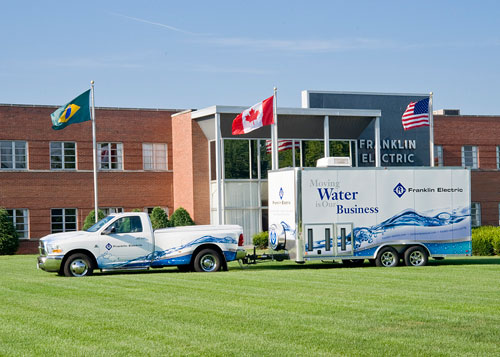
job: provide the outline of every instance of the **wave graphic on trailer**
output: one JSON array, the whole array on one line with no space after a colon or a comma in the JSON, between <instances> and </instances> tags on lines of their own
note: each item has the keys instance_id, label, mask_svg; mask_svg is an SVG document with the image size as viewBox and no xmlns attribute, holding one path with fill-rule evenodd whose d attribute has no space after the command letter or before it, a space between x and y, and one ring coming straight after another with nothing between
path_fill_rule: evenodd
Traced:
<instances>
[{"instance_id":1,"label":"wave graphic on trailer","mask_svg":"<svg viewBox=\"0 0 500 357\"><path fill-rule=\"evenodd\" d=\"M401 234L411 234L407 230L417 227L424 229L443 227L451 228L449 232L453 231L453 225L459 224L460 227L466 224L470 223L470 207L465 207L449 212L440 212L436 214L427 216L419 213L411 209L407 209L377 225L366 227L358 227L353 229L354 241L354 249L360 249L373 244L380 240L389 241L393 239L396 240L397 236ZM325 248L325 239L316 243L312 249L320 249ZM337 236L337 246L341 247L341 237ZM345 245L351 245L351 239L347 239ZM429 236L426 240L438 240ZM346 238L350 238L351 234L348 234ZM309 247L306 242L306 249Z\"/></svg>"}]
</instances>

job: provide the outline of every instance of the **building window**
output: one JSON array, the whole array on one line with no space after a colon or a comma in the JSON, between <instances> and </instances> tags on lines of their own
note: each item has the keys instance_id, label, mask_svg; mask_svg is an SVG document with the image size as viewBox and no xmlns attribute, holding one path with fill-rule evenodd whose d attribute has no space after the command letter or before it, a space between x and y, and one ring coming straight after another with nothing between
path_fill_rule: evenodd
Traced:
<instances>
[{"instance_id":1,"label":"building window","mask_svg":"<svg viewBox=\"0 0 500 357\"><path fill-rule=\"evenodd\" d=\"M123 152L122 143L98 143L98 163L99 169L104 170L123 170Z\"/></svg>"},{"instance_id":2,"label":"building window","mask_svg":"<svg viewBox=\"0 0 500 357\"><path fill-rule=\"evenodd\" d=\"M167 171L167 144L159 144L143 143L143 166L144 170L156 170Z\"/></svg>"},{"instance_id":3,"label":"building window","mask_svg":"<svg viewBox=\"0 0 500 357\"><path fill-rule=\"evenodd\" d=\"M20 239L29 239L28 216L28 209L7 209L8 216L12 221L14 225Z\"/></svg>"},{"instance_id":4,"label":"building window","mask_svg":"<svg viewBox=\"0 0 500 357\"><path fill-rule=\"evenodd\" d=\"M50 142L50 157L51 169L56 170L63 169L76 170L76 142Z\"/></svg>"},{"instance_id":5,"label":"building window","mask_svg":"<svg viewBox=\"0 0 500 357\"><path fill-rule=\"evenodd\" d=\"M0 169L27 169L27 142L23 141L0 141Z\"/></svg>"},{"instance_id":6,"label":"building window","mask_svg":"<svg viewBox=\"0 0 500 357\"><path fill-rule=\"evenodd\" d=\"M473 227L477 227L481 225L481 208L480 203L476 202L472 202L471 205L471 226Z\"/></svg>"},{"instance_id":7,"label":"building window","mask_svg":"<svg viewBox=\"0 0 500 357\"><path fill-rule=\"evenodd\" d=\"M497 169L500 169L500 146L497 146L496 149L496 155Z\"/></svg>"},{"instance_id":8,"label":"building window","mask_svg":"<svg viewBox=\"0 0 500 357\"><path fill-rule=\"evenodd\" d=\"M462 146L462 166L465 167L473 169L477 169L478 167L478 155L477 146Z\"/></svg>"},{"instance_id":9,"label":"building window","mask_svg":"<svg viewBox=\"0 0 500 357\"><path fill-rule=\"evenodd\" d=\"M123 213L123 208L119 207L108 207L106 208L100 208L100 210L102 210L105 216L107 216L113 214L119 213Z\"/></svg>"},{"instance_id":10,"label":"building window","mask_svg":"<svg viewBox=\"0 0 500 357\"><path fill-rule=\"evenodd\" d=\"M435 166L442 167L443 165L443 149L441 145L435 145L434 148L434 158Z\"/></svg>"},{"instance_id":11,"label":"building window","mask_svg":"<svg viewBox=\"0 0 500 357\"><path fill-rule=\"evenodd\" d=\"M57 209L51 209L51 232L54 233L72 231L77 231L77 208L59 208Z\"/></svg>"}]
</instances>

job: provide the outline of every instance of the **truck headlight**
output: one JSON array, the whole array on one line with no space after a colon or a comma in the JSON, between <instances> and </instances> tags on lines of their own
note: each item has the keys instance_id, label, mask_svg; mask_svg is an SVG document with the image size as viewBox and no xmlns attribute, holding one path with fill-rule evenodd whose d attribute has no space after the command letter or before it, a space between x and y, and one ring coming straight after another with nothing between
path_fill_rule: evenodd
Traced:
<instances>
[{"instance_id":1,"label":"truck headlight","mask_svg":"<svg viewBox=\"0 0 500 357\"><path fill-rule=\"evenodd\" d=\"M45 247L47 248L47 253L50 254L58 253L62 253L64 251L57 245L53 245L49 244Z\"/></svg>"}]
</instances>

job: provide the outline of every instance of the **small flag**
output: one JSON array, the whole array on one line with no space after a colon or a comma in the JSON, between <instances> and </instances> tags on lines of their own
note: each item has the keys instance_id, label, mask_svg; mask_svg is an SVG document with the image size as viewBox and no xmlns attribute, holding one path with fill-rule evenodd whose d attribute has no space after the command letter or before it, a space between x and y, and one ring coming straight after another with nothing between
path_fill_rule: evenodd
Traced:
<instances>
[{"instance_id":1,"label":"small flag","mask_svg":"<svg viewBox=\"0 0 500 357\"><path fill-rule=\"evenodd\" d=\"M274 96L272 96L256 104L250 108L244 111L240 114L233 120L232 127L232 135L245 134L261 127L265 125L269 125L274 123L273 116L273 102Z\"/></svg>"},{"instance_id":2,"label":"small flag","mask_svg":"<svg viewBox=\"0 0 500 357\"><path fill-rule=\"evenodd\" d=\"M56 130L60 130L71 124L73 124L91 120L90 109L90 90L86 91L71 101L67 104L59 108L51 114L52 125L52 129Z\"/></svg>"},{"instance_id":3,"label":"small flag","mask_svg":"<svg viewBox=\"0 0 500 357\"><path fill-rule=\"evenodd\" d=\"M278 151L282 151L291 150L294 146L296 150L300 150L300 143L299 141L287 140L278 140ZM267 154L272 152L272 141L270 140L266 140L266 150Z\"/></svg>"},{"instance_id":4,"label":"small flag","mask_svg":"<svg viewBox=\"0 0 500 357\"><path fill-rule=\"evenodd\" d=\"M404 130L408 130L419 127L424 126L429 126L429 98L426 98L417 102L410 102L402 116L402 122Z\"/></svg>"}]
</instances>

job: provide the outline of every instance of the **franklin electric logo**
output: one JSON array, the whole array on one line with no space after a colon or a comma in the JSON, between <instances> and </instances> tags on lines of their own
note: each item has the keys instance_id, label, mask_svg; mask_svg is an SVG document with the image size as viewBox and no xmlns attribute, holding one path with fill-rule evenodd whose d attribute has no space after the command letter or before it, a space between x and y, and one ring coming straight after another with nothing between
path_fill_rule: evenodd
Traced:
<instances>
[{"instance_id":1,"label":"franklin electric logo","mask_svg":"<svg viewBox=\"0 0 500 357\"><path fill-rule=\"evenodd\" d=\"M399 184L395 186L394 190L393 190L396 195L400 198L405 194L406 190L406 189L401 183L397 183Z\"/></svg>"},{"instance_id":2,"label":"franklin electric logo","mask_svg":"<svg viewBox=\"0 0 500 357\"><path fill-rule=\"evenodd\" d=\"M280 188L279 192L279 196L282 201L284 194L284 192L283 188Z\"/></svg>"}]
</instances>

